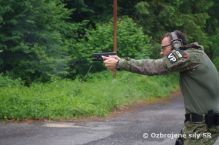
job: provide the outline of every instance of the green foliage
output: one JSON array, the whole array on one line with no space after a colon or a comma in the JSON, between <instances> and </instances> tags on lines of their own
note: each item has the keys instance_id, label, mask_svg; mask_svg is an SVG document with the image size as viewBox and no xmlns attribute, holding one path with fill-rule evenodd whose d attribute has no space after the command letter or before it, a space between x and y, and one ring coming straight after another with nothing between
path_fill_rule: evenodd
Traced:
<instances>
[{"instance_id":1,"label":"green foliage","mask_svg":"<svg viewBox=\"0 0 219 145\"><path fill-rule=\"evenodd\" d=\"M214 35L213 34L211 38L210 38L212 43L211 46L213 54L212 53L213 57L213 61L218 70L219 70L219 30L218 28Z\"/></svg>"},{"instance_id":2,"label":"green foliage","mask_svg":"<svg viewBox=\"0 0 219 145\"><path fill-rule=\"evenodd\" d=\"M178 29L182 31L187 34L188 38L189 38L190 42L196 41L204 45L206 49L209 49L210 45L208 37L205 31L207 21L210 17L207 11L213 6L213 1L209 1L199 0L197 1L186 0L182 1L158 1L142 2L136 3L135 8L136 6L136 14L132 17L136 17L136 19L140 24L144 26L145 32L153 37L153 40L159 41L164 32L171 31Z\"/></svg>"},{"instance_id":3,"label":"green foliage","mask_svg":"<svg viewBox=\"0 0 219 145\"><path fill-rule=\"evenodd\" d=\"M112 1L110 0L105 1L101 0L64 0L64 1L69 9L73 9L74 11L74 12L71 16L73 21L76 22L80 22L84 20L90 20L96 22L108 21L111 19L112 15Z\"/></svg>"},{"instance_id":4,"label":"green foliage","mask_svg":"<svg viewBox=\"0 0 219 145\"><path fill-rule=\"evenodd\" d=\"M34 80L47 81L49 80L51 75L58 74L65 70L67 60L66 56L67 48L64 42L65 37L63 34L65 31L70 30L71 25L64 21L69 17L70 11L65 8L64 4L62 4L60 0L31 0L27 1L15 0L9 0L7 1L1 1L0 10L0 51L0 71L9 74L14 77L19 77L23 79L28 83Z\"/></svg>"},{"instance_id":5,"label":"green foliage","mask_svg":"<svg viewBox=\"0 0 219 145\"><path fill-rule=\"evenodd\" d=\"M173 1L161 1L153 0L149 1L135 0L130 1L118 1L119 11L119 16L127 15L135 20L139 24L143 27L143 31L150 36L152 36L153 48L153 52L151 56L153 57L157 57L159 53L159 49L158 45L161 37L164 33L168 31L172 31L178 29L186 33L189 37L190 42L196 41L203 45L204 45L209 55L211 52L211 40L209 40L208 34L213 31L218 27L218 15L217 17L218 9L218 4L217 0L212 0L208 1L202 0L187 0L179 1L181 0ZM96 9L85 0L84 3L91 9L97 12L98 18L101 17L100 19L104 17L112 16L112 13L98 13L98 9ZM110 8L107 4L109 4L109 1L103 3ZM94 18L88 17L84 17L87 19L92 19ZM94 0L95 3L99 0Z\"/></svg>"},{"instance_id":6,"label":"green foliage","mask_svg":"<svg viewBox=\"0 0 219 145\"><path fill-rule=\"evenodd\" d=\"M218 71L219 71L219 56L215 57L214 57L213 61Z\"/></svg>"},{"instance_id":7,"label":"green foliage","mask_svg":"<svg viewBox=\"0 0 219 145\"><path fill-rule=\"evenodd\" d=\"M218 57L219 55L219 28L218 28L215 33L215 34L210 37L210 39L212 43L211 45L214 57Z\"/></svg>"},{"instance_id":8,"label":"green foliage","mask_svg":"<svg viewBox=\"0 0 219 145\"><path fill-rule=\"evenodd\" d=\"M120 72L115 80L112 80L111 72L104 72L96 74L86 82L81 82L77 79L73 81L67 80L55 80L50 83L38 84L34 83L29 87L20 86L0 87L0 119L14 119L18 120L27 119L71 119L75 117L88 116L104 116L115 109L136 101L143 100L148 100L154 98L167 96L168 95L177 88L177 80L175 76L170 76L148 77L141 75L136 75L125 72Z\"/></svg>"},{"instance_id":9,"label":"green foliage","mask_svg":"<svg viewBox=\"0 0 219 145\"><path fill-rule=\"evenodd\" d=\"M26 1L16 0L9 0L5 1L1 0L0 3L0 73L6 74L14 78L20 78L29 84L33 81L47 82L54 76L71 77L75 77L86 74L91 64L90 60L90 56L95 52L112 50L112 8L113 1L109 0L105 1L101 0L33 0ZM207 53L212 59L218 55L218 37L219 15L218 17L219 5L218 0L181 0L171 1L167 0L163 1L152 0L148 1L138 0L129 1L121 0L118 3L118 15L119 19L118 28L118 41L119 55L123 57L129 57L140 58L149 56L152 58L158 57L160 49L160 38L165 32L179 29L187 34L190 42L197 41L204 46ZM91 69L94 73L103 69L102 64L95 64L95 68Z\"/></svg>"},{"instance_id":10,"label":"green foliage","mask_svg":"<svg viewBox=\"0 0 219 145\"><path fill-rule=\"evenodd\" d=\"M7 88L13 87L17 87L21 85L22 85L22 81L17 79L18 80L15 80L9 77L10 76L5 76L0 74L0 87L9 87Z\"/></svg>"},{"instance_id":11,"label":"green foliage","mask_svg":"<svg viewBox=\"0 0 219 145\"><path fill-rule=\"evenodd\" d=\"M71 71L72 75L83 74L83 72L85 73L91 63L91 55L96 52L107 52L112 51L113 46L112 33L113 32L112 27L112 22L107 22L109 23L100 23L96 24L96 28L94 29L90 29L86 30L86 34L85 37L74 44L72 52L73 56L73 64ZM144 35L142 28L138 25L131 19L127 17L123 17L125 18L121 18L118 22L118 54L122 57L142 58L145 57L149 56L151 47L150 44L150 37L146 35ZM83 65L84 69L80 70Z\"/></svg>"}]
</instances>

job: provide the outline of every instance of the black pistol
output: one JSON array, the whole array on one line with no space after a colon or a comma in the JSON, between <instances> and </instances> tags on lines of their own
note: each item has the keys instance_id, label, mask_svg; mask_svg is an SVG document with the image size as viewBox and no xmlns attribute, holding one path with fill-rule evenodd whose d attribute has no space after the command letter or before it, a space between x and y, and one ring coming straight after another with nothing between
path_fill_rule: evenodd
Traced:
<instances>
[{"instance_id":1,"label":"black pistol","mask_svg":"<svg viewBox=\"0 0 219 145\"><path fill-rule=\"evenodd\" d=\"M102 55L103 56L108 56L113 55L117 55L117 53L115 52L103 52L99 53L94 53L92 56L92 61L103 61Z\"/></svg>"}]
</instances>

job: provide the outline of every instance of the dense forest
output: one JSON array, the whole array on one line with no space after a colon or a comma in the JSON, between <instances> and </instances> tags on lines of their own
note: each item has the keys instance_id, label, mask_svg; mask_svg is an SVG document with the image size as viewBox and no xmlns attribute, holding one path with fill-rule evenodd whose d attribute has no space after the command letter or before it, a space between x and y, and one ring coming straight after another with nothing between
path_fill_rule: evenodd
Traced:
<instances>
[{"instance_id":1,"label":"dense forest","mask_svg":"<svg viewBox=\"0 0 219 145\"><path fill-rule=\"evenodd\" d=\"M73 79L80 76L84 76L92 63L90 56L95 52L112 51L112 34L113 0L30 0L26 1L20 0L0 0L0 74L15 78L19 78L24 81L27 85L33 82L45 82L49 81L54 77L68 78ZM155 58L159 57L160 45L160 39L163 33L175 30L180 30L187 34L190 42L196 41L205 47L205 51L218 67L219 65L219 0L177 0L173 1L169 0L134 0L130 1L122 0L118 0L118 54L123 57L144 58L146 57ZM91 71L92 73L101 71L105 69L101 63L96 63Z\"/></svg>"}]
</instances>

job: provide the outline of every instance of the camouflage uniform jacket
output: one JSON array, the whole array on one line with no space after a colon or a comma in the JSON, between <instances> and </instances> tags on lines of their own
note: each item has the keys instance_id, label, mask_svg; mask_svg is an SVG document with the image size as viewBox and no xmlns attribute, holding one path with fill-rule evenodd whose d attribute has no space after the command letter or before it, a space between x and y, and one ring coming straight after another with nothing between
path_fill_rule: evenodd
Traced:
<instances>
[{"instance_id":1,"label":"camouflage uniform jacket","mask_svg":"<svg viewBox=\"0 0 219 145\"><path fill-rule=\"evenodd\" d=\"M184 97L184 101L186 113L192 113L205 114L209 110L213 109L215 112L219 113L219 76L216 68L209 58L205 53L203 47L196 43L199 48L190 48L186 50L182 51L178 51L174 50L168 55L160 59L144 59L140 60L130 59L120 59L118 64L118 68L128 71L141 74L148 75L158 75L176 71L180 73L180 85L182 93Z\"/></svg>"}]
</instances>

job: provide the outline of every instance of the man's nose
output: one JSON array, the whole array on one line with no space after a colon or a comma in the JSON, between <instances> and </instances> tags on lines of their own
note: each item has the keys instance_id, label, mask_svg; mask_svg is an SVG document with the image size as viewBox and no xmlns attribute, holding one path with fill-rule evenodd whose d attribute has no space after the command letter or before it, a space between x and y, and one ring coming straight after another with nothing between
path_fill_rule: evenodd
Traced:
<instances>
[{"instance_id":1,"label":"man's nose","mask_svg":"<svg viewBox=\"0 0 219 145\"><path fill-rule=\"evenodd\" d=\"M160 54L160 56L163 56L163 51L161 51Z\"/></svg>"}]
</instances>

